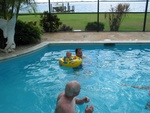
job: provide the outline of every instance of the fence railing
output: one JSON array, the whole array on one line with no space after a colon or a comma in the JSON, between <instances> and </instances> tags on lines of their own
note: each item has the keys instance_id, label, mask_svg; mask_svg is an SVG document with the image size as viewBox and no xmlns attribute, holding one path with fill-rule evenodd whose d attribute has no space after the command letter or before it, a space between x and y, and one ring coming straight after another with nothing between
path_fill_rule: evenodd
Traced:
<instances>
[{"instance_id":1,"label":"fence railing","mask_svg":"<svg viewBox=\"0 0 150 113\"><path fill-rule=\"evenodd\" d=\"M148 6L149 2L149 0L142 1L142 2L137 0L137 1L134 0L133 2L130 0L130 2L126 1L112 1L102 2L99 0L92 2L50 2L50 0L46 3L48 4L43 3L42 5L39 5L39 9L40 9L44 10L46 9L41 9L47 5L48 8L46 10L50 12L49 13L55 14L59 17L61 22L64 24L73 28L73 31L86 31L85 29L86 25L90 22L97 22L98 26L100 21L101 22L104 24L104 30L102 31L111 31L110 26L110 22L109 18L105 18L106 16L106 14L116 14L119 12L112 12L108 10L110 8L115 7L114 4L116 5L116 4L120 2L122 4L131 4L131 9L129 12L125 12L128 14L126 16L121 23L118 31L150 31L150 10ZM40 16L43 13L41 12L36 14ZM39 19L38 21L36 16L36 20L39 22L40 21L40 17L37 18ZM104 10L102 9L107 7L107 11ZM27 16L31 14L26 13L28 14L22 14ZM98 29L94 31L101 31ZM35 20L30 19L33 21ZM78 6L82 5L81 6L81 7ZM54 3L55 3L55 7L54 4ZM90 6L91 3L91 8ZM20 16L22 15L21 13ZM29 20L24 20L27 21Z\"/></svg>"},{"instance_id":2,"label":"fence railing","mask_svg":"<svg viewBox=\"0 0 150 113\"><path fill-rule=\"evenodd\" d=\"M73 28L73 31L85 31L85 29L86 25L90 22L96 22L97 20L97 13L54 13L52 14L56 14L62 23ZM150 13L147 13L147 17L146 17L148 21L147 20L144 27L144 20L145 14L140 12L128 12L126 16L122 22L118 31L123 32L121 31L130 32L142 32L145 26L145 30L143 31L149 32L150 30ZM36 21L38 26L40 21L40 15L43 13L37 13L36 15L32 14L21 14L19 15L19 19L27 22ZM99 13L99 22L102 22L104 25L104 31L110 31L109 22L109 20L105 18L105 14L107 13ZM110 12L109 12L110 14L112 13ZM94 30L97 31L99 30ZM41 27L40 25L39 27Z\"/></svg>"}]
</instances>

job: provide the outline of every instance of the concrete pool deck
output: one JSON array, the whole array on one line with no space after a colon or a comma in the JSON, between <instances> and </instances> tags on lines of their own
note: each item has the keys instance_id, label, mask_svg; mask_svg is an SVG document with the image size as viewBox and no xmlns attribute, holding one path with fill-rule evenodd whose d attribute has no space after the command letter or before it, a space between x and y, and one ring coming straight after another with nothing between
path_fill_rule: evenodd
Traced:
<instances>
[{"instance_id":1,"label":"concrete pool deck","mask_svg":"<svg viewBox=\"0 0 150 113\"><path fill-rule=\"evenodd\" d=\"M49 41L59 41L57 42L64 41L104 41L108 40L113 41L150 41L150 32L61 32L57 33L47 33L43 34L42 39Z\"/></svg>"},{"instance_id":2,"label":"concrete pool deck","mask_svg":"<svg viewBox=\"0 0 150 113\"><path fill-rule=\"evenodd\" d=\"M16 47L15 51L11 52L7 52L0 51L0 60L2 60L17 56L23 54L30 52L42 47L42 46L46 45L50 43L84 43L82 42L89 43L120 43L124 42L135 43L150 43L150 32L60 32L56 33L45 33L42 35L42 39L41 43L36 44L32 45L20 46Z\"/></svg>"}]
</instances>

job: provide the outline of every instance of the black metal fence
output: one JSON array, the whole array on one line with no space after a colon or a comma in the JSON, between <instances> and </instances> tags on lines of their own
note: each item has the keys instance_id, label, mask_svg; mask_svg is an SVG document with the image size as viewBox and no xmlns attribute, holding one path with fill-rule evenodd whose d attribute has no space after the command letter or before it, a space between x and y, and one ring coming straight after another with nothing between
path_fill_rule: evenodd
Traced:
<instances>
[{"instance_id":1,"label":"black metal fence","mask_svg":"<svg viewBox=\"0 0 150 113\"><path fill-rule=\"evenodd\" d=\"M72 26L74 31L85 31L84 27L86 26L88 22L96 21L97 23L102 22L105 24L105 28L104 31L110 31L109 21L104 18L106 13L113 13L115 14L119 12L107 12L103 11L103 13L100 8L102 7L101 5L101 1L97 0L96 3L95 7L95 11L93 12L88 11L82 12L75 11L76 7L73 7L68 4L70 3L67 3L67 6L64 6L64 4L62 1L63 5L61 6L57 6L53 7L52 4L53 3L49 0L48 7L50 13L56 14L60 17L61 21L67 25ZM150 31L150 13L148 3L149 5L149 0L146 0L142 1L132 1L136 3L134 4L142 2L144 4L143 11L137 11L141 8L140 7L136 9L133 11L127 12L127 16L128 15L122 22L118 31ZM72 22L76 23L76 25L69 23ZM123 3L122 1L116 1L114 2L119 2ZM125 3L129 3L130 5L130 2L125 2ZM110 4L112 3L113 4L112 0L110 3ZM93 21L91 18L94 18ZM99 31L99 29L95 30L98 31ZM72 19L71 21L68 19ZM82 7L83 9L85 8L83 7ZM107 2L109 2L108 0ZM59 1L58 3L60 3ZM67 18L64 18L65 17ZM78 17L80 18L77 18ZM82 21L83 20L85 21Z\"/></svg>"},{"instance_id":2,"label":"black metal fence","mask_svg":"<svg viewBox=\"0 0 150 113\"><path fill-rule=\"evenodd\" d=\"M119 3L123 4L127 4L131 5L128 12L123 12L127 14L126 16L121 23L119 28L117 31L137 32L142 32L144 31L149 32L150 30L150 13L149 0L131 1L130 2L126 1L125 2L121 1L114 1L108 2L110 1L104 2L102 2L98 0L93 2L92 1L88 2L50 2L50 0L49 0L49 4L48 2L44 3L37 3L37 9L40 9L40 11L38 10L36 14L40 16L44 11L47 11L52 14L56 14L59 18L62 23L73 28L73 31L86 31L85 28L89 22L97 22L97 27L98 25L99 26L99 22L103 23L104 25L104 29L103 31L112 31L110 28L110 22L108 17L106 18L105 18L107 13L107 15L111 14L110 15L116 14L121 12L110 11L110 9L116 7ZM22 15L30 16L30 13L26 13L28 12L24 13L19 14ZM98 29L100 28L99 27L94 31L102 31ZM117 23L116 21L116 23L114 22L116 25ZM27 18L26 21L28 22ZM107 9L107 10L105 9L106 7Z\"/></svg>"}]
</instances>

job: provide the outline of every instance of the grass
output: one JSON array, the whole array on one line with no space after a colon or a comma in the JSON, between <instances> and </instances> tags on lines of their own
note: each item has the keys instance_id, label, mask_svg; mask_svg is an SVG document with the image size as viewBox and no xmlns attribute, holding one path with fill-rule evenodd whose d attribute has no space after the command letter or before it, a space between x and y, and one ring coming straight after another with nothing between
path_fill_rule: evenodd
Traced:
<instances>
[{"instance_id":1,"label":"grass","mask_svg":"<svg viewBox=\"0 0 150 113\"><path fill-rule=\"evenodd\" d=\"M66 24L68 26L73 27L74 30L79 30L79 29L83 31L84 31L85 27L86 26L88 22L92 22L97 21L97 14L57 14L58 18L60 18L60 21L64 24ZM120 27L119 31L142 31L143 29L144 18L144 14L140 13L135 13L133 14L128 14L126 18L123 21ZM39 27L41 26L39 25L40 19L40 15L19 15L19 19L26 22L35 21L37 22ZM105 31L110 31L109 28L108 19L107 21L104 17L104 14L99 14L99 18L100 22L103 22L105 26L104 32ZM150 31L150 15L149 12L147 16L146 31Z\"/></svg>"},{"instance_id":2,"label":"grass","mask_svg":"<svg viewBox=\"0 0 150 113\"><path fill-rule=\"evenodd\" d=\"M59 14L58 16L63 23L69 26L73 27L73 29L79 29L84 30L87 23L90 22L98 20L96 19L96 17L97 19L96 14L89 14L91 15L83 14L75 14L67 15L69 14L63 15L64 14Z\"/></svg>"}]
</instances>

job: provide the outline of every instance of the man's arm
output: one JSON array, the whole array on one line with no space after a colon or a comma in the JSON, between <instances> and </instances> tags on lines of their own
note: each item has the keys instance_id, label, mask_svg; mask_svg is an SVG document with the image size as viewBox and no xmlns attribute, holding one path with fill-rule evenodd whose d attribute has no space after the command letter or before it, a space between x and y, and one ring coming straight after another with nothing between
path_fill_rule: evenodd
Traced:
<instances>
[{"instance_id":1,"label":"man's arm","mask_svg":"<svg viewBox=\"0 0 150 113\"><path fill-rule=\"evenodd\" d=\"M75 102L76 100L76 104L81 104L86 103L90 101L90 100L87 96L82 99L81 99L76 98Z\"/></svg>"},{"instance_id":2,"label":"man's arm","mask_svg":"<svg viewBox=\"0 0 150 113\"><path fill-rule=\"evenodd\" d=\"M85 111L85 113L93 113L94 109L93 105L90 105L89 108L87 104Z\"/></svg>"}]
</instances>

